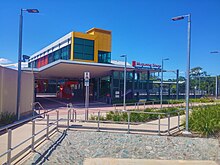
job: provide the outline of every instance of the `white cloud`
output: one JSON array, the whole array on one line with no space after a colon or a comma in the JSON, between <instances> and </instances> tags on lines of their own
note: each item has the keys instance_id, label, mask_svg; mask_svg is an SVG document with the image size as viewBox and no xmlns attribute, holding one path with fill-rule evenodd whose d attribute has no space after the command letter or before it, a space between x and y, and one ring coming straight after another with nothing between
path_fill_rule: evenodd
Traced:
<instances>
[{"instance_id":1,"label":"white cloud","mask_svg":"<svg viewBox=\"0 0 220 165\"><path fill-rule=\"evenodd\" d=\"M17 69L18 67L18 63L2 64L0 62L0 66L6 67L14 69L18 70ZM27 67L28 67L28 62L22 62L21 65L22 68Z\"/></svg>"},{"instance_id":2,"label":"white cloud","mask_svg":"<svg viewBox=\"0 0 220 165\"><path fill-rule=\"evenodd\" d=\"M0 58L0 64L6 64L12 62L9 60L4 58Z\"/></svg>"}]
</instances>

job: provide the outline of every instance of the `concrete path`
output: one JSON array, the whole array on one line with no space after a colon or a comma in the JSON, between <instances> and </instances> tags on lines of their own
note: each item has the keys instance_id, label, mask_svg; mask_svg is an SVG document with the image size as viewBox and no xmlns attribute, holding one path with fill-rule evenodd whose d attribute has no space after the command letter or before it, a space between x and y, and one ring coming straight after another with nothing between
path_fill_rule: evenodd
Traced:
<instances>
[{"instance_id":1,"label":"concrete path","mask_svg":"<svg viewBox=\"0 0 220 165\"><path fill-rule=\"evenodd\" d=\"M218 165L218 163L214 161L207 161L189 160L158 160L140 159L122 159L104 158L86 158L83 164L86 165L126 165L124 164L129 165Z\"/></svg>"}]
</instances>

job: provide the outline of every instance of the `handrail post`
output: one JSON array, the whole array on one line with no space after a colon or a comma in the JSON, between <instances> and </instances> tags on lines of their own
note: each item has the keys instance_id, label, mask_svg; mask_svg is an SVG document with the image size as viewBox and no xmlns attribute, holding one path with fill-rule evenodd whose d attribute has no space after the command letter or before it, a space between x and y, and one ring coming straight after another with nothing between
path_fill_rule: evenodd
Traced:
<instances>
[{"instance_id":1,"label":"handrail post","mask_svg":"<svg viewBox=\"0 0 220 165\"><path fill-rule=\"evenodd\" d=\"M130 131L130 112L129 111L127 112L128 116L128 130L127 132L129 135Z\"/></svg>"},{"instance_id":2,"label":"handrail post","mask_svg":"<svg viewBox=\"0 0 220 165\"><path fill-rule=\"evenodd\" d=\"M34 145L35 139L35 120L32 120L32 139L31 150L33 153L35 149Z\"/></svg>"},{"instance_id":3,"label":"handrail post","mask_svg":"<svg viewBox=\"0 0 220 165\"><path fill-rule=\"evenodd\" d=\"M161 119L160 121L161 118L159 113L158 118L158 135L162 134L159 132L161 132L160 127Z\"/></svg>"},{"instance_id":4,"label":"handrail post","mask_svg":"<svg viewBox=\"0 0 220 165\"><path fill-rule=\"evenodd\" d=\"M8 131L8 146L7 150L8 148L7 159L7 165L10 165L11 163L11 151L12 137L12 131L10 128Z\"/></svg>"},{"instance_id":5,"label":"handrail post","mask_svg":"<svg viewBox=\"0 0 220 165\"><path fill-rule=\"evenodd\" d=\"M180 131L180 112L178 112L178 128Z\"/></svg>"},{"instance_id":6,"label":"handrail post","mask_svg":"<svg viewBox=\"0 0 220 165\"><path fill-rule=\"evenodd\" d=\"M69 126L70 114L70 109L68 110L67 119L67 130L69 130Z\"/></svg>"},{"instance_id":7,"label":"handrail post","mask_svg":"<svg viewBox=\"0 0 220 165\"><path fill-rule=\"evenodd\" d=\"M72 109L72 117L71 122L74 122L74 109Z\"/></svg>"},{"instance_id":8,"label":"handrail post","mask_svg":"<svg viewBox=\"0 0 220 165\"><path fill-rule=\"evenodd\" d=\"M49 139L49 116L50 115L46 114L47 120L47 125L46 134L46 138Z\"/></svg>"},{"instance_id":9,"label":"handrail post","mask_svg":"<svg viewBox=\"0 0 220 165\"><path fill-rule=\"evenodd\" d=\"M170 112L168 115L168 132L170 135Z\"/></svg>"},{"instance_id":10,"label":"handrail post","mask_svg":"<svg viewBox=\"0 0 220 165\"><path fill-rule=\"evenodd\" d=\"M75 121L76 123L77 115L76 110L74 111L75 113Z\"/></svg>"},{"instance_id":11,"label":"handrail post","mask_svg":"<svg viewBox=\"0 0 220 165\"><path fill-rule=\"evenodd\" d=\"M57 133L59 131L59 127L58 129L59 125L59 110L56 110L57 116L57 122L56 127Z\"/></svg>"},{"instance_id":12,"label":"handrail post","mask_svg":"<svg viewBox=\"0 0 220 165\"><path fill-rule=\"evenodd\" d=\"M100 129L100 110L98 113L98 126L97 130L99 133Z\"/></svg>"}]
</instances>

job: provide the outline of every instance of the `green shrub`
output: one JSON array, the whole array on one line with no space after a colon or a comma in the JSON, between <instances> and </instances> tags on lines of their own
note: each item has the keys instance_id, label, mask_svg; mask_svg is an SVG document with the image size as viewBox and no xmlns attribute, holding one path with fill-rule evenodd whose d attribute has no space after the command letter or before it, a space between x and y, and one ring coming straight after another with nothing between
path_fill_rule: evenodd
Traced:
<instances>
[{"instance_id":1,"label":"green shrub","mask_svg":"<svg viewBox=\"0 0 220 165\"><path fill-rule=\"evenodd\" d=\"M127 122L128 118L128 114L126 112L114 111L116 112L111 111L106 113L106 117L102 116L100 116L100 120L117 121L123 122ZM158 119L158 114L153 114L141 113L137 113L131 112L130 117L130 121L133 122L145 122ZM166 107L168 108L159 109L147 108L143 111L146 112L154 112L169 113L174 111L178 108L172 107ZM90 119L93 120L98 120L98 117L96 116L91 116ZM178 115L177 111L176 113L171 113L170 116L176 116ZM161 115L161 118L167 117L167 115ZM184 114L184 111L180 111L180 115Z\"/></svg>"},{"instance_id":2,"label":"green shrub","mask_svg":"<svg viewBox=\"0 0 220 165\"><path fill-rule=\"evenodd\" d=\"M6 112L2 112L4 113L0 113L0 126L2 126L13 123L15 120L16 122L16 115L14 113Z\"/></svg>"},{"instance_id":3,"label":"green shrub","mask_svg":"<svg viewBox=\"0 0 220 165\"><path fill-rule=\"evenodd\" d=\"M204 136L208 137L209 136L217 135L220 131L220 106L218 105L207 105L209 106L204 106L194 107L192 112L189 117L189 129L192 131L199 133Z\"/></svg>"}]
</instances>

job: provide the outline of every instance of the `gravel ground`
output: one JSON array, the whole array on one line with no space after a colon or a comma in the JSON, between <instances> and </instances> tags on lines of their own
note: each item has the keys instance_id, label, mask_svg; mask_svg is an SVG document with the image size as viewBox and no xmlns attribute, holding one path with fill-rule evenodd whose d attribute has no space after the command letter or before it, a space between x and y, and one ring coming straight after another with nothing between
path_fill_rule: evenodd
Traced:
<instances>
[{"instance_id":1,"label":"gravel ground","mask_svg":"<svg viewBox=\"0 0 220 165\"><path fill-rule=\"evenodd\" d=\"M72 130L62 133L60 133L55 136L42 147L35 152L24 164L83 164L84 158L123 158L146 159L153 159L176 160L215 160L219 159L219 144L217 139L195 138L182 137L160 136L156 136L133 134L99 132L77 131L70 131Z\"/></svg>"}]
</instances>

